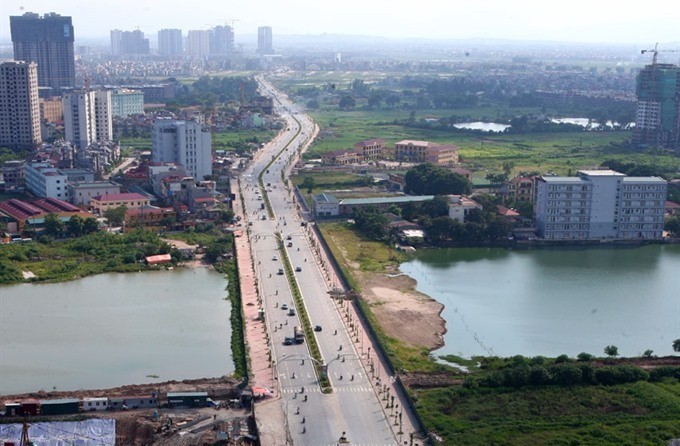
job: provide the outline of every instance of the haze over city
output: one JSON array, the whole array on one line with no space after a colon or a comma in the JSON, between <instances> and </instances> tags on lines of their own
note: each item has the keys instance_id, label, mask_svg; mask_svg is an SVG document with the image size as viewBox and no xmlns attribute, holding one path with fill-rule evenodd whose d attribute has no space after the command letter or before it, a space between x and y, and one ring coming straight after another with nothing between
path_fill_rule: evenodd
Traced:
<instances>
[{"instance_id":1,"label":"haze over city","mask_svg":"<svg viewBox=\"0 0 680 446\"><path fill-rule=\"evenodd\" d=\"M675 0L652 0L634 8L613 0L595 2L580 0L564 3L549 3L536 0L466 2L464 5L443 0L428 0L414 4L384 0L368 2L352 0L334 4L309 0L286 2L270 0L229 4L214 0L198 2L149 0L144 1L124 0L85 7L79 0L61 0L47 3L39 0L4 0L2 9L3 19L0 29L0 40L9 41L8 17L28 11L39 13L54 12L72 17L77 39L107 38L109 29L139 29L150 35L163 28L204 29L233 21L237 36L255 34L258 26L271 25L277 35L333 34L378 36L394 38L451 39L480 38L577 42L622 43L675 42L680 41L680 6Z\"/></svg>"}]
</instances>

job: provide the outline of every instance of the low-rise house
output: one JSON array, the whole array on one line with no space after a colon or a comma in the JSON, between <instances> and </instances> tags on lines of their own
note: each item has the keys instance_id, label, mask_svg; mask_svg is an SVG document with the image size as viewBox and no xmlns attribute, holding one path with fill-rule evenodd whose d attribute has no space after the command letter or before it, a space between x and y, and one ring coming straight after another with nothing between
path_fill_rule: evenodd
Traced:
<instances>
[{"instance_id":1,"label":"low-rise house","mask_svg":"<svg viewBox=\"0 0 680 446\"><path fill-rule=\"evenodd\" d=\"M133 209L128 209L125 215L125 219L127 227L142 226L157 226L162 224L164 219L173 218L175 217L175 212L173 208L169 207L163 208L149 205Z\"/></svg>"},{"instance_id":2,"label":"low-rise house","mask_svg":"<svg viewBox=\"0 0 680 446\"><path fill-rule=\"evenodd\" d=\"M390 190L403 192L405 185L405 174L401 173L397 173L393 174L391 172L388 176L388 189Z\"/></svg>"},{"instance_id":3,"label":"low-rise house","mask_svg":"<svg viewBox=\"0 0 680 446\"><path fill-rule=\"evenodd\" d=\"M680 204L670 201L666 201L665 204L665 214L671 216L680 215Z\"/></svg>"},{"instance_id":4,"label":"low-rise house","mask_svg":"<svg viewBox=\"0 0 680 446\"><path fill-rule=\"evenodd\" d=\"M158 254L160 255L147 256L145 259L148 265L155 265L169 263L172 261L171 255L169 254Z\"/></svg>"},{"instance_id":5,"label":"low-rise house","mask_svg":"<svg viewBox=\"0 0 680 446\"><path fill-rule=\"evenodd\" d=\"M72 203L78 206L88 207L92 197L109 195L114 194L120 194L120 185L112 181L95 181L91 182L81 183L77 182L68 184L69 198Z\"/></svg>"},{"instance_id":6,"label":"low-rise house","mask_svg":"<svg viewBox=\"0 0 680 446\"><path fill-rule=\"evenodd\" d=\"M482 210L482 205L467 197L460 195L449 195L450 202L449 209L449 218L456 220L462 223L465 222L466 217L473 209Z\"/></svg>"},{"instance_id":7,"label":"low-rise house","mask_svg":"<svg viewBox=\"0 0 680 446\"><path fill-rule=\"evenodd\" d=\"M346 150L342 149L329 152L323 155L322 156L322 163L329 165L345 165L357 163L361 162L363 159L363 155L361 155L355 151L351 150Z\"/></svg>"},{"instance_id":8,"label":"low-rise house","mask_svg":"<svg viewBox=\"0 0 680 446\"><path fill-rule=\"evenodd\" d=\"M77 215L84 219L94 216L65 201L53 198L43 198L31 201L12 199L0 202L0 219L6 223L8 231L15 234L21 233L28 226L40 231L43 226L45 218L48 214L56 214L64 222L68 222L72 216Z\"/></svg>"},{"instance_id":9,"label":"low-rise house","mask_svg":"<svg viewBox=\"0 0 680 446\"><path fill-rule=\"evenodd\" d=\"M102 215L107 210L124 206L128 209L135 209L150 205L150 199L147 197L138 193L122 193L118 194L101 195L96 197L92 197L90 203L94 211L100 215Z\"/></svg>"},{"instance_id":10,"label":"low-rise house","mask_svg":"<svg viewBox=\"0 0 680 446\"><path fill-rule=\"evenodd\" d=\"M501 205L497 205L496 208L498 217L515 225L520 219L520 214L514 210Z\"/></svg>"},{"instance_id":11,"label":"low-rise house","mask_svg":"<svg viewBox=\"0 0 680 446\"><path fill-rule=\"evenodd\" d=\"M534 203L535 201L535 186L536 176L526 177L519 176L508 180L506 187L507 187L507 195L511 200L518 201L524 201Z\"/></svg>"},{"instance_id":12,"label":"low-rise house","mask_svg":"<svg viewBox=\"0 0 680 446\"><path fill-rule=\"evenodd\" d=\"M315 216L320 217L333 217L339 215L339 201L332 195L323 193L313 196L312 201L312 211Z\"/></svg>"},{"instance_id":13,"label":"low-rise house","mask_svg":"<svg viewBox=\"0 0 680 446\"><path fill-rule=\"evenodd\" d=\"M207 392L169 392L167 395L168 403L170 407L207 407L207 398L208 396Z\"/></svg>"}]
</instances>

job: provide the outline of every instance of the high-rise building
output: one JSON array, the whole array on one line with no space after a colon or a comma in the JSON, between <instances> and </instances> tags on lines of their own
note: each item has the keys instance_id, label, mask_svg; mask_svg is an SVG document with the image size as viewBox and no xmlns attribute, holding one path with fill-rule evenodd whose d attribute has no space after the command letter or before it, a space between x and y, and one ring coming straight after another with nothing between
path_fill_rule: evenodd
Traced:
<instances>
[{"instance_id":1,"label":"high-rise building","mask_svg":"<svg viewBox=\"0 0 680 446\"><path fill-rule=\"evenodd\" d=\"M589 170L579 172L577 177L542 176L536 180L536 205L535 209L536 223L540 236L547 240L651 239L656 241L662 237L667 186L667 182L659 177L628 177L621 173L610 170Z\"/></svg>"},{"instance_id":2,"label":"high-rise building","mask_svg":"<svg viewBox=\"0 0 680 446\"><path fill-rule=\"evenodd\" d=\"M16 149L33 149L42 142L40 128L40 110L38 92L38 77L36 64L32 62L16 61L10 61L0 64L0 147L6 147Z\"/></svg>"},{"instance_id":3,"label":"high-rise building","mask_svg":"<svg viewBox=\"0 0 680 446\"><path fill-rule=\"evenodd\" d=\"M91 143L111 141L112 137L111 91L105 90L89 90L87 91L77 91L64 95L63 100L65 135L67 140L80 150L85 150Z\"/></svg>"},{"instance_id":4,"label":"high-rise building","mask_svg":"<svg viewBox=\"0 0 680 446\"><path fill-rule=\"evenodd\" d=\"M210 51L210 32L207 30L189 30L187 38L187 52L189 55L203 57L209 55Z\"/></svg>"},{"instance_id":5,"label":"high-rise building","mask_svg":"<svg viewBox=\"0 0 680 446\"><path fill-rule=\"evenodd\" d=\"M633 141L637 144L676 149L680 149L680 67L672 64L654 64L648 65L638 74L636 88L638 103L636 117L636 123L633 133Z\"/></svg>"},{"instance_id":6,"label":"high-rise building","mask_svg":"<svg viewBox=\"0 0 680 446\"><path fill-rule=\"evenodd\" d=\"M182 55L183 50L182 33L181 29L162 29L158 31L158 41L159 55L173 57Z\"/></svg>"},{"instance_id":7,"label":"high-rise building","mask_svg":"<svg viewBox=\"0 0 680 446\"><path fill-rule=\"evenodd\" d=\"M258 53L261 55L269 55L274 54L273 45L273 39L272 28L268 26L263 26L258 28Z\"/></svg>"},{"instance_id":8,"label":"high-rise building","mask_svg":"<svg viewBox=\"0 0 680 446\"><path fill-rule=\"evenodd\" d=\"M111 111L113 117L126 117L135 114L144 114L144 92L137 90L133 90L122 88L111 91Z\"/></svg>"},{"instance_id":9,"label":"high-rise building","mask_svg":"<svg viewBox=\"0 0 680 446\"><path fill-rule=\"evenodd\" d=\"M28 12L21 16L10 16L11 35L14 53L14 59L36 63L38 71L38 85L42 87L61 88L75 88L74 35L74 30L71 17L67 17L52 13L41 16L37 14Z\"/></svg>"},{"instance_id":10,"label":"high-rise building","mask_svg":"<svg viewBox=\"0 0 680 446\"><path fill-rule=\"evenodd\" d=\"M215 55L223 55L232 54L234 47L234 35L233 28L229 26L217 26L210 30L210 54Z\"/></svg>"},{"instance_id":11,"label":"high-rise building","mask_svg":"<svg viewBox=\"0 0 680 446\"><path fill-rule=\"evenodd\" d=\"M127 31L113 30L110 32L111 40L111 51L113 55L132 55L149 54L150 50L149 41L141 30Z\"/></svg>"},{"instance_id":12,"label":"high-rise building","mask_svg":"<svg viewBox=\"0 0 680 446\"><path fill-rule=\"evenodd\" d=\"M197 180L203 180L205 176L212 175L212 141L209 127L205 127L193 121L180 121L168 119L158 119L155 123L152 136L152 161L158 163L174 163L182 166Z\"/></svg>"}]
</instances>

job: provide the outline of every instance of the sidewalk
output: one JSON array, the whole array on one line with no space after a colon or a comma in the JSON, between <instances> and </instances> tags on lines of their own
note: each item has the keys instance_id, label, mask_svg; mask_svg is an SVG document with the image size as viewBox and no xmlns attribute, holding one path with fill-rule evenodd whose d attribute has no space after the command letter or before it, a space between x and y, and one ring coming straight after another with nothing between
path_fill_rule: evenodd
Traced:
<instances>
[{"instance_id":1,"label":"sidewalk","mask_svg":"<svg viewBox=\"0 0 680 446\"><path fill-rule=\"evenodd\" d=\"M266 445L286 445L286 438L283 409L278 394L277 382L274 378L270 362L270 350L269 339L264 321L259 319L259 310L261 302L257 292L257 283L249 238L244 228L239 236L234 237L236 251L244 320L244 333L247 356L249 360L250 385L254 387L267 387L274 395L256 403L255 413L261 444ZM243 213L240 193L235 193L236 198L233 203L233 211L241 217L241 223L247 224L246 217ZM239 185L237 180L232 180L231 186L233 191L238 190Z\"/></svg>"}]
</instances>

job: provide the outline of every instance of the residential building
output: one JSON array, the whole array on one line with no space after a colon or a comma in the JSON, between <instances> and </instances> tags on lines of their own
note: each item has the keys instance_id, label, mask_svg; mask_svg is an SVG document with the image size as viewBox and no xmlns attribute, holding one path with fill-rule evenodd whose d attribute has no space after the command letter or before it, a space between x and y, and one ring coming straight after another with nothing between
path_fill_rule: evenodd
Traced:
<instances>
[{"instance_id":1,"label":"residential building","mask_svg":"<svg viewBox=\"0 0 680 446\"><path fill-rule=\"evenodd\" d=\"M534 199L535 183L536 177L525 177L519 176L508 180L507 187L507 195L509 199L516 201L523 201L531 203L534 203Z\"/></svg>"},{"instance_id":2,"label":"residential building","mask_svg":"<svg viewBox=\"0 0 680 446\"><path fill-rule=\"evenodd\" d=\"M23 160L9 160L4 163L2 167L2 174L5 184L4 186L6 190L10 190L25 186L24 185L25 172L25 166L26 162Z\"/></svg>"},{"instance_id":3,"label":"residential building","mask_svg":"<svg viewBox=\"0 0 680 446\"><path fill-rule=\"evenodd\" d=\"M92 197L97 197L118 194L120 194L120 185L111 181L92 181L90 182L69 182L67 186L69 201L75 205L79 206L88 207Z\"/></svg>"},{"instance_id":4,"label":"residential building","mask_svg":"<svg viewBox=\"0 0 680 446\"><path fill-rule=\"evenodd\" d=\"M354 147L358 152L362 154L363 158L367 161L374 160L381 158L384 144L385 144L385 141L381 139L370 139L361 141L355 144Z\"/></svg>"},{"instance_id":5,"label":"residential building","mask_svg":"<svg viewBox=\"0 0 680 446\"><path fill-rule=\"evenodd\" d=\"M113 56L134 55L150 54L149 40L145 36L143 32L139 30L127 31L113 30L110 32L111 44L111 51Z\"/></svg>"},{"instance_id":6,"label":"residential building","mask_svg":"<svg viewBox=\"0 0 680 446\"><path fill-rule=\"evenodd\" d=\"M10 27L14 53L14 59L29 62L35 62L37 66L38 83L39 87L48 87L56 89L67 88L75 88L74 35L74 30L71 17L62 16L52 13L41 16L34 13L28 12L20 16L10 16Z\"/></svg>"},{"instance_id":7,"label":"residential building","mask_svg":"<svg viewBox=\"0 0 680 446\"><path fill-rule=\"evenodd\" d=\"M203 57L210 55L210 32L207 30L189 30L187 38L187 54L192 56Z\"/></svg>"},{"instance_id":8,"label":"residential building","mask_svg":"<svg viewBox=\"0 0 680 446\"><path fill-rule=\"evenodd\" d=\"M183 52L183 38L181 29L162 29L158 31L158 51L160 56L175 57L181 56Z\"/></svg>"},{"instance_id":9,"label":"residential building","mask_svg":"<svg viewBox=\"0 0 680 446\"><path fill-rule=\"evenodd\" d=\"M547 240L655 239L660 239L662 235L664 216L664 209L667 187L666 181L658 177L628 177L621 173L610 170L584 170L579 172L577 177L543 176L537 179L535 212L537 228L540 236Z\"/></svg>"},{"instance_id":10,"label":"residential building","mask_svg":"<svg viewBox=\"0 0 680 446\"><path fill-rule=\"evenodd\" d=\"M104 411L109 410L108 403L108 397L90 397L88 398L83 398L82 401L83 411L87 412L92 411Z\"/></svg>"},{"instance_id":11,"label":"residential building","mask_svg":"<svg viewBox=\"0 0 680 446\"><path fill-rule=\"evenodd\" d=\"M56 96L46 98L39 98L40 117L42 121L53 124L62 123L64 119L63 106L63 101L62 97Z\"/></svg>"},{"instance_id":12,"label":"residential building","mask_svg":"<svg viewBox=\"0 0 680 446\"><path fill-rule=\"evenodd\" d=\"M155 123L152 136L152 159L154 163L174 163L183 166L189 174L199 181L212 174L212 142L210 128L192 121L181 121L166 119L158 119Z\"/></svg>"},{"instance_id":13,"label":"residential building","mask_svg":"<svg viewBox=\"0 0 680 446\"><path fill-rule=\"evenodd\" d=\"M163 208L152 206L143 206L138 208L130 209L126 211L125 219L127 226L156 226L162 224L163 220L175 217L175 212L172 207Z\"/></svg>"},{"instance_id":14,"label":"residential building","mask_svg":"<svg viewBox=\"0 0 680 446\"><path fill-rule=\"evenodd\" d=\"M232 53L234 49L234 32L231 26L223 25L225 26L219 25L210 30L209 35L209 51L211 55L227 55Z\"/></svg>"},{"instance_id":15,"label":"residential building","mask_svg":"<svg viewBox=\"0 0 680 446\"><path fill-rule=\"evenodd\" d=\"M636 117L636 123L633 133L633 142L642 145L668 148L680 150L680 67L672 64L654 64L645 66L638 75L637 79L636 90L638 101Z\"/></svg>"},{"instance_id":16,"label":"residential building","mask_svg":"<svg viewBox=\"0 0 680 446\"><path fill-rule=\"evenodd\" d=\"M363 161L363 156L359 153L357 151L340 149L329 152L322 155L322 163L329 165L344 165L358 163Z\"/></svg>"},{"instance_id":17,"label":"residential building","mask_svg":"<svg viewBox=\"0 0 680 446\"><path fill-rule=\"evenodd\" d=\"M26 163L24 172L26 189L38 197L49 197L64 200L68 200L68 194L67 185L68 179L67 175L60 173L58 169L47 162L37 162L35 163Z\"/></svg>"},{"instance_id":18,"label":"residential building","mask_svg":"<svg viewBox=\"0 0 680 446\"><path fill-rule=\"evenodd\" d=\"M452 172L457 174L463 177L469 181L471 182L472 180L472 171L469 170L461 167L454 167L450 169Z\"/></svg>"},{"instance_id":19,"label":"residential building","mask_svg":"<svg viewBox=\"0 0 680 446\"><path fill-rule=\"evenodd\" d=\"M426 141L403 140L395 143L395 157L398 161L415 162L419 163L426 162L442 166L451 166L458 162L458 150L457 146L448 144L437 144Z\"/></svg>"},{"instance_id":20,"label":"residential building","mask_svg":"<svg viewBox=\"0 0 680 446\"><path fill-rule=\"evenodd\" d=\"M111 90L111 113L112 117L126 117L135 114L144 114L144 93L141 91L122 88L120 89Z\"/></svg>"},{"instance_id":21,"label":"residential building","mask_svg":"<svg viewBox=\"0 0 680 446\"><path fill-rule=\"evenodd\" d=\"M452 219L464 223L468 215L473 209L482 210L482 206L475 201L467 197L460 195L448 195L450 201L448 217Z\"/></svg>"},{"instance_id":22,"label":"residential building","mask_svg":"<svg viewBox=\"0 0 680 446\"><path fill-rule=\"evenodd\" d=\"M83 150L93 143L111 141L113 136L111 105L111 90L85 90L65 94L63 98L65 134L67 140L73 144L79 150Z\"/></svg>"},{"instance_id":23,"label":"residential building","mask_svg":"<svg viewBox=\"0 0 680 446\"><path fill-rule=\"evenodd\" d=\"M38 93L37 67L35 63L20 61L9 61L0 64L0 146L18 150L25 149L33 149L42 143L40 124L40 111Z\"/></svg>"},{"instance_id":24,"label":"residential building","mask_svg":"<svg viewBox=\"0 0 680 446\"><path fill-rule=\"evenodd\" d=\"M273 43L273 37L272 28L268 26L263 26L258 28L258 45L257 50L258 54L263 55L270 55L274 54Z\"/></svg>"},{"instance_id":25,"label":"residential building","mask_svg":"<svg viewBox=\"0 0 680 446\"><path fill-rule=\"evenodd\" d=\"M124 206L128 209L136 209L150 205L150 199L142 194L136 193L121 193L115 194L102 195L90 198L90 204L94 212L95 212L101 215L108 210Z\"/></svg>"}]
</instances>

